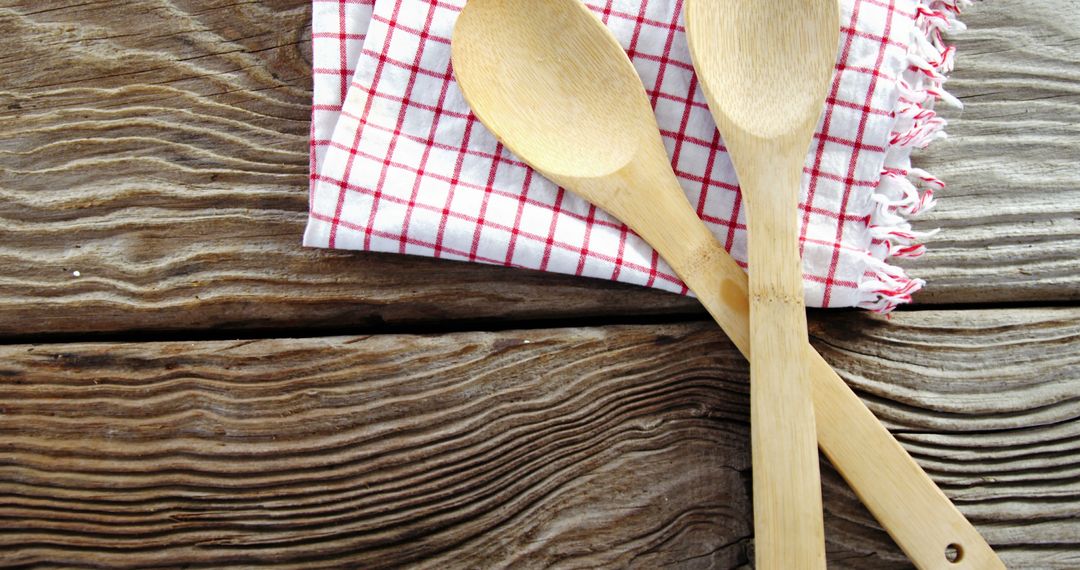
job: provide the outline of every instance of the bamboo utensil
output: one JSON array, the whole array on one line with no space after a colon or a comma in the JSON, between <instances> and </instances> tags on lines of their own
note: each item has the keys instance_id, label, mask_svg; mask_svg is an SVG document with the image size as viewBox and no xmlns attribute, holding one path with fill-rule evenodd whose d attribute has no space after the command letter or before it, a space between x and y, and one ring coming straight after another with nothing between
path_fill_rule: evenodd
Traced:
<instances>
[{"instance_id":1,"label":"bamboo utensil","mask_svg":"<svg viewBox=\"0 0 1080 570\"><path fill-rule=\"evenodd\" d=\"M809 355L804 348L808 341L799 242L798 207L803 163L824 104L833 69L839 33L838 0L687 0L684 12L687 37L696 72L738 176L748 222L750 311L751 423L755 549L759 569L824 568L825 555L820 482L809 374Z\"/></svg>"},{"instance_id":2,"label":"bamboo utensil","mask_svg":"<svg viewBox=\"0 0 1080 570\"><path fill-rule=\"evenodd\" d=\"M457 81L478 118L520 158L552 180L618 217L659 251L686 282L743 354L749 354L748 278L697 217L674 176L642 84L628 58L606 28L578 0L469 0L459 17L452 43L452 57ZM813 348L806 346L811 355L812 392L820 447L879 521L917 565L923 568L1003 568L990 547ZM945 556L950 545L962 554L954 565Z\"/></svg>"}]
</instances>

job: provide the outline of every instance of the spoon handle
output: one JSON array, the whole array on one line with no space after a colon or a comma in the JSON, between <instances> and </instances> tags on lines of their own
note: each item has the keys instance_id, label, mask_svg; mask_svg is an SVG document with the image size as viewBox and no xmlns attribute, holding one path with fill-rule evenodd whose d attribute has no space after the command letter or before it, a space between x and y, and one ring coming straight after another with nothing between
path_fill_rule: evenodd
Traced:
<instances>
[{"instance_id":1,"label":"spoon handle","mask_svg":"<svg viewBox=\"0 0 1080 570\"><path fill-rule=\"evenodd\" d=\"M919 569L979 570L1005 568L989 544L813 347L807 345L818 445L868 509ZM743 355L750 357L750 319L748 277L700 220L685 198L621 204L614 213L626 222L659 252L693 291ZM623 175L624 180L660 186L673 186L682 196L672 175L658 176L656 160L644 156ZM650 195L657 196L656 187L648 189ZM952 560L947 557L950 547L955 554Z\"/></svg>"},{"instance_id":2,"label":"spoon handle","mask_svg":"<svg viewBox=\"0 0 1080 570\"><path fill-rule=\"evenodd\" d=\"M808 341L797 218L798 198L802 157L782 152L753 152L749 161L728 146L741 182L748 220L750 312L751 429L756 557L759 569L825 568L825 554L820 477L806 346Z\"/></svg>"}]
</instances>

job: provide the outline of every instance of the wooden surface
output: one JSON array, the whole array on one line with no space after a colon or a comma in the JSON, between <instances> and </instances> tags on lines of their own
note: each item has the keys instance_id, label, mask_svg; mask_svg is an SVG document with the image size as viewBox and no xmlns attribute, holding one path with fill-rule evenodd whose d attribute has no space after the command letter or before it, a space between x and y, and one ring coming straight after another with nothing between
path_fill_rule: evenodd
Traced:
<instances>
[{"instance_id":1,"label":"wooden surface","mask_svg":"<svg viewBox=\"0 0 1080 570\"><path fill-rule=\"evenodd\" d=\"M0 216L0 486L0 566L222 567L276 564L287 567L741 567L752 558L745 364L692 300L603 282L422 259L305 250L298 246L305 214L309 96L308 3L304 0L248 2L141 0L120 4L19 0L0 4ZM919 154L918 163L951 183L919 227L943 227L926 257L906 265L930 283L918 307L887 320L856 312L814 312L810 329L815 344L1013 568L1080 568L1080 398L1080 137L1080 2L997 0L969 8L952 90L967 106L949 128L952 137ZM824 495L830 566L841 568L908 568L907 561L832 471L826 469Z\"/></svg>"},{"instance_id":2,"label":"wooden surface","mask_svg":"<svg viewBox=\"0 0 1080 570\"><path fill-rule=\"evenodd\" d=\"M900 264L931 284L918 298L919 303L1006 303L1080 300L1080 156L1080 0L1044 0L1029 2L995 0L976 3L962 18L970 29L954 39L958 50L957 68L946 87L966 105L962 112L942 108L942 114L950 119L949 138L916 153L916 164L948 182L937 207L923 215L916 227L924 229L941 228L941 234L928 240L929 253L920 259Z\"/></svg>"},{"instance_id":3,"label":"wooden surface","mask_svg":"<svg viewBox=\"0 0 1080 570\"><path fill-rule=\"evenodd\" d=\"M450 334L167 343L10 345L0 349L0 482L0 556L13 565L80 559L84 564L195 567L272 562L292 566L408 564L417 567L634 567L729 568L746 564L751 546L747 365L711 323L692 323ZM907 312L890 321L853 314L812 323L815 342L1013 566L1074 568L1080 560L1080 489L1076 484L1080 373L1080 309ZM830 563L838 568L904 568L907 562L833 472L824 477Z\"/></svg>"},{"instance_id":4,"label":"wooden surface","mask_svg":"<svg viewBox=\"0 0 1080 570\"><path fill-rule=\"evenodd\" d=\"M665 294L597 281L428 260L308 250L297 247L306 214L307 145L310 86L308 3L303 0L253 3L139 1L123 8L131 17L118 18L110 3L56 2L17 2L0 9L0 33L19 49L0 58L0 267L0 334L7 336L94 331L369 327L455 321L484 322L700 312L695 302ZM1080 173L1076 141L1080 131L1080 71L1076 63L1080 11L1075 0L1023 3L1001 0L977 4L964 19L973 28L956 40L961 56L950 89L968 103L965 112L950 128L953 137L920 154L920 163L951 183L938 207L919 226L944 228L927 257L908 264L912 272L931 281L920 303L1076 301L1080 295Z\"/></svg>"}]
</instances>

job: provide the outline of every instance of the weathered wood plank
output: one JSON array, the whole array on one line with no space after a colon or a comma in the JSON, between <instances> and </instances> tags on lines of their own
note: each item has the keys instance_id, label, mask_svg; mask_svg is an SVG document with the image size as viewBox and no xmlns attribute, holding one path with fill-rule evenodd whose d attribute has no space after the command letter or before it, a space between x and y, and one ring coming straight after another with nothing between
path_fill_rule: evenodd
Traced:
<instances>
[{"instance_id":1,"label":"weathered wood plank","mask_svg":"<svg viewBox=\"0 0 1080 570\"><path fill-rule=\"evenodd\" d=\"M522 319L698 310L696 302L667 294L598 281L424 259L306 250L299 245L306 214L310 101L310 1L249 2L141 0L127 3L24 2L0 8L0 31L10 47L0 62L0 335L143 329L247 328L294 326L356 326L451 319L496 318Z\"/></svg>"},{"instance_id":2,"label":"weathered wood plank","mask_svg":"<svg viewBox=\"0 0 1080 570\"><path fill-rule=\"evenodd\" d=\"M276 564L285 567L348 565L364 567L630 567L733 568L748 562L751 550L746 365L719 332L707 322L678 325L539 330L424 336L378 336L191 343L22 345L0 346L0 559L9 564L104 564L130 567ZM815 341L1013 567L1070 568L1080 563L1080 444L1080 309L900 313L890 321L856 313L834 313L814 323ZM825 496L830 557L835 568L905 568L906 561L834 473L827 473Z\"/></svg>"},{"instance_id":3,"label":"weathered wood plank","mask_svg":"<svg viewBox=\"0 0 1080 570\"><path fill-rule=\"evenodd\" d=\"M695 301L596 281L422 259L303 250L298 244L305 216L309 95L308 1L244 2L143 0L125 3L16 2L0 7L0 29L9 47L0 60L0 335L158 329L317 327L473 319L528 319L700 311ZM1036 7L1013 0L976 5L966 17L974 29L958 39L963 60L952 87L969 102L966 113L953 126L954 140L934 147L922 162L953 184L923 227L945 226L929 257L913 264L911 270L932 280L923 302L977 302L1080 298L1078 262L1080 199L1077 142L1077 34L1075 1L1057 0Z\"/></svg>"},{"instance_id":4,"label":"weathered wood plank","mask_svg":"<svg viewBox=\"0 0 1080 570\"><path fill-rule=\"evenodd\" d=\"M949 139L937 142L916 155L916 163L944 179L949 184L936 208L926 214L919 228L942 228L941 234L928 240L929 252L924 258L906 264L910 271L928 280L930 286L917 298L920 303L964 303L1063 300L1080 300L1080 153L1080 1L1056 0L1043 2L981 1L964 14L969 29L956 37L959 63L947 88L965 103L963 112L942 111L950 120Z\"/></svg>"}]
</instances>

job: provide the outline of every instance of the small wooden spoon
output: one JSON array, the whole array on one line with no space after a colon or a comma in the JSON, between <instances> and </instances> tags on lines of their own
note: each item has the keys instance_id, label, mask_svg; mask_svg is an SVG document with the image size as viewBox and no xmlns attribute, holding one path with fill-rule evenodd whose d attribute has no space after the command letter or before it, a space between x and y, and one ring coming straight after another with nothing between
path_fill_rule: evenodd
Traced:
<instances>
[{"instance_id":1,"label":"small wooden spoon","mask_svg":"<svg viewBox=\"0 0 1080 570\"><path fill-rule=\"evenodd\" d=\"M749 246L751 409L756 560L762 569L824 568L825 557L819 474L809 376L809 356L804 348L808 341L797 216L803 164L816 124L822 112L834 64L839 32L838 0L686 0L684 13L689 45L695 69L738 176L748 222Z\"/></svg>"},{"instance_id":2,"label":"small wooden spoon","mask_svg":"<svg viewBox=\"0 0 1080 570\"><path fill-rule=\"evenodd\" d=\"M631 62L604 26L578 0L469 0L459 17L452 42L452 57L457 81L479 119L520 158L552 180L618 217L659 251L692 290L744 355L749 355L748 278L695 214L673 173L646 94ZM809 353L819 445L877 519L920 568L1004 568L986 542L841 379L811 347L804 346ZM963 553L955 566L945 558L949 546Z\"/></svg>"}]
</instances>

